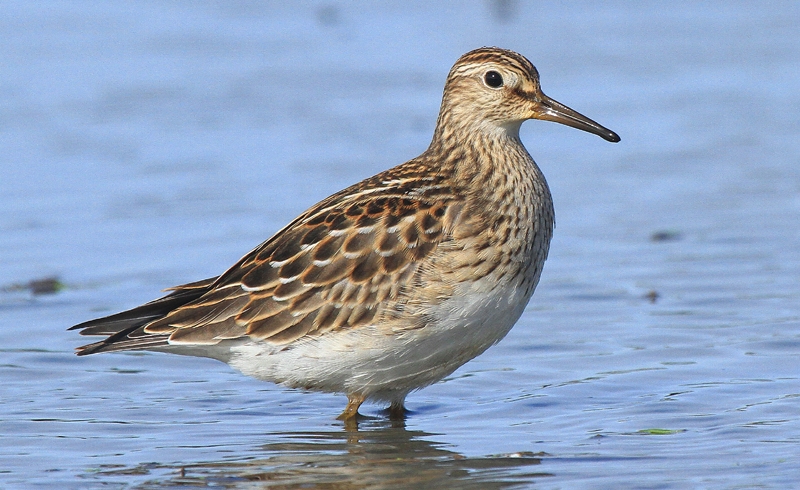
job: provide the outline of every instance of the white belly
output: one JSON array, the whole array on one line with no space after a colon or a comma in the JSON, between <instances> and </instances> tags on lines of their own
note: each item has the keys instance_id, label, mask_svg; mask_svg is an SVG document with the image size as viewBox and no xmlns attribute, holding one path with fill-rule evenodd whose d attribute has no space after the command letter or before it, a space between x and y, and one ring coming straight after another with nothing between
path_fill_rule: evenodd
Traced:
<instances>
[{"instance_id":1,"label":"white belly","mask_svg":"<svg viewBox=\"0 0 800 490\"><path fill-rule=\"evenodd\" d=\"M386 326L367 326L349 330L331 332L316 338L301 339L287 346L276 346L261 342L249 341L232 345L227 363L247 375L293 387L344 393L359 393L371 399L402 402L407 393L438 381L503 338L519 318L530 297L522 287L497 287L492 291L466 291L438 305L428 316L437 319L420 328L388 330Z\"/></svg>"}]
</instances>

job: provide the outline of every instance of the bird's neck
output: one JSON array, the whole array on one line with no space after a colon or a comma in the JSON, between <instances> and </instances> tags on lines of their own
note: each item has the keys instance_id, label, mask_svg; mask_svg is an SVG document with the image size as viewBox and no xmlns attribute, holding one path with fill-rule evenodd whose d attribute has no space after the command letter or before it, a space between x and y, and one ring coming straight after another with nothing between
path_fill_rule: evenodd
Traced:
<instances>
[{"instance_id":1,"label":"bird's neck","mask_svg":"<svg viewBox=\"0 0 800 490\"><path fill-rule=\"evenodd\" d=\"M520 212L529 220L541 219L552 231L553 215L552 198L544 176L519 139L518 126L507 128L496 125L489 127L458 127L446 126L437 128L434 139L426 153L430 162L436 162L438 172L449 177L452 182L456 182L464 194L468 195L475 213Z\"/></svg>"},{"instance_id":2,"label":"bird's neck","mask_svg":"<svg viewBox=\"0 0 800 490\"><path fill-rule=\"evenodd\" d=\"M447 116L441 116L432 141L426 153L435 162L439 165L438 171L454 175L457 181L465 182L478 181L479 185L471 188L481 188L513 175L519 175L521 179L542 178L541 173L523 145L519 137L519 128L522 123L511 123L504 125L499 125L493 122L477 121L468 121L459 125L448 124Z\"/></svg>"}]
</instances>

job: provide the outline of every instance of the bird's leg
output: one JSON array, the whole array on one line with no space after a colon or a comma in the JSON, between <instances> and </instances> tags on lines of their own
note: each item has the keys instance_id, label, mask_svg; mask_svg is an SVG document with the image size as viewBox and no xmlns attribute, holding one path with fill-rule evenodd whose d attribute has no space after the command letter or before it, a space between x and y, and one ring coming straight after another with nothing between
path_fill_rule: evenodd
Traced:
<instances>
[{"instance_id":1,"label":"bird's leg","mask_svg":"<svg viewBox=\"0 0 800 490\"><path fill-rule=\"evenodd\" d=\"M340 414L338 418L339 420L348 421L353 420L359 415L358 410L360 406L365 400L365 396L358 394L348 394L348 403L344 411Z\"/></svg>"},{"instance_id":2,"label":"bird's leg","mask_svg":"<svg viewBox=\"0 0 800 490\"><path fill-rule=\"evenodd\" d=\"M391 420L405 420L407 411L404 406L403 400L400 401L392 402L389 408L389 415Z\"/></svg>"}]
</instances>

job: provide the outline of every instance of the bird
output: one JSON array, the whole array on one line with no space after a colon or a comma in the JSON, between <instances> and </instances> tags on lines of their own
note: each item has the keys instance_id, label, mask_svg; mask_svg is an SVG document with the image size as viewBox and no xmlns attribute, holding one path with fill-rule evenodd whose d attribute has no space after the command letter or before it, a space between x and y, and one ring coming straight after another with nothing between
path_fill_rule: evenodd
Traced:
<instances>
[{"instance_id":1,"label":"bird","mask_svg":"<svg viewBox=\"0 0 800 490\"><path fill-rule=\"evenodd\" d=\"M553 121L597 135L610 142L620 142L619 135L542 93L538 70L523 56L507 49L486 46L463 54L451 68L445 82L440 110L430 145L420 156L356 183L316 203L217 277L168 288L169 294L126 311L75 325L82 335L107 336L102 340L76 348L79 356L104 352L142 350L214 358L249 376L293 388L347 395L348 403L338 419L356 421L363 401L387 403L390 417L404 418L406 395L441 380L503 338L519 319L540 279L555 224L553 202L545 177L522 143L519 134L521 123L530 119Z\"/></svg>"}]
</instances>

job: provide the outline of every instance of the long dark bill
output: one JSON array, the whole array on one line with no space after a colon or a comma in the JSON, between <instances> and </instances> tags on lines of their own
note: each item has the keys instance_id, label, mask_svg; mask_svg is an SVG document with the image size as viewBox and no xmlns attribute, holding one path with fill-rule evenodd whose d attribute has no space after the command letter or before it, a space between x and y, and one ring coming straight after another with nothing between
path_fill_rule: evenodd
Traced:
<instances>
[{"instance_id":1,"label":"long dark bill","mask_svg":"<svg viewBox=\"0 0 800 490\"><path fill-rule=\"evenodd\" d=\"M541 98L538 102L537 107L537 119L551 121L559 123L597 135L610 142L619 142L620 138L616 133L608 129L589 118L541 93Z\"/></svg>"}]
</instances>

